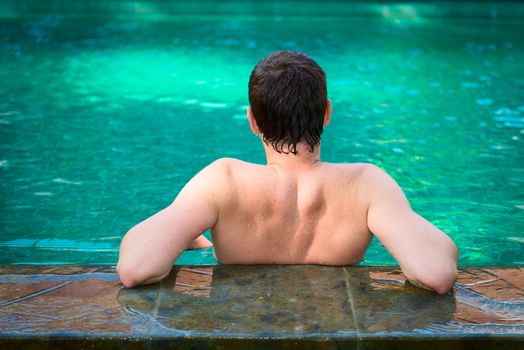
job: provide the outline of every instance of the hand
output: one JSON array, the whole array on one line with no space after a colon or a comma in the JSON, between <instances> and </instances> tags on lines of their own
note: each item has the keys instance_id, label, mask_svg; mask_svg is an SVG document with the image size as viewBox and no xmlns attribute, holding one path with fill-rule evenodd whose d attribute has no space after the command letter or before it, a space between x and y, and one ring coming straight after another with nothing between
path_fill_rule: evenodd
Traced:
<instances>
[{"instance_id":1,"label":"hand","mask_svg":"<svg viewBox=\"0 0 524 350\"><path fill-rule=\"evenodd\" d=\"M200 235L192 242L191 243L188 249L192 249L190 250L197 249L203 249L208 248L212 246L212 242L208 240L205 236L201 235Z\"/></svg>"}]
</instances>

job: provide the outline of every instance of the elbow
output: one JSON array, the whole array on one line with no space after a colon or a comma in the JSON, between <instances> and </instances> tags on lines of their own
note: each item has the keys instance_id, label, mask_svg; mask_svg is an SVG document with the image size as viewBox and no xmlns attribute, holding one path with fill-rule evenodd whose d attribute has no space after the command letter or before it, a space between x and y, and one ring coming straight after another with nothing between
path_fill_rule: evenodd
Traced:
<instances>
[{"instance_id":1,"label":"elbow","mask_svg":"<svg viewBox=\"0 0 524 350\"><path fill-rule=\"evenodd\" d=\"M457 273L455 269L455 272L444 273L434 277L433 280L429 286L436 292L441 295L447 294L452 289L455 282L457 278Z\"/></svg>"},{"instance_id":2,"label":"elbow","mask_svg":"<svg viewBox=\"0 0 524 350\"><path fill-rule=\"evenodd\" d=\"M449 268L427 272L422 276L418 278L408 277L408 280L414 285L426 289L431 290L441 295L445 295L452 289L458 273L456 265L454 266L450 266Z\"/></svg>"},{"instance_id":3,"label":"elbow","mask_svg":"<svg viewBox=\"0 0 524 350\"><path fill-rule=\"evenodd\" d=\"M140 279L137 275L133 269L126 265L119 262L116 268L117 273L122 284L127 288L132 288L138 286L140 283Z\"/></svg>"},{"instance_id":4,"label":"elbow","mask_svg":"<svg viewBox=\"0 0 524 350\"><path fill-rule=\"evenodd\" d=\"M455 244L449 239L448 253L448 258L443 261L438 267L434 266L432 271L428 274L428 286L437 293L441 295L447 294L453 287L458 275L457 261L458 259L458 250Z\"/></svg>"},{"instance_id":5,"label":"elbow","mask_svg":"<svg viewBox=\"0 0 524 350\"><path fill-rule=\"evenodd\" d=\"M441 295L447 294L453 287L458 275L457 261L455 253L454 255L448 260L437 265L422 267L414 271L407 272L406 276L410 282L414 285L422 288L431 290Z\"/></svg>"},{"instance_id":6,"label":"elbow","mask_svg":"<svg viewBox=\"0 0 524 350\"><path fill-rule=\"evenodd\" d=\"M135 264L126 264L125 262L119 261L116 270L119 276L121 283L127 288L133 288L142 285L154 283L161 281L169 275L170 269L166 271L154 271Z\"/></svg>"},{"instance_id":7,"label":"elbow","mask_svg":"<svg viewBox=\"0 0 524 350\"><path fill-rule=\"evenodd\" d=\"M140 284L139 267L132 262L134 261L124 249L124 245L126 238L124 236L120 250L118 262L116 267L116 271L122 284L127 288L132 288Z\"/></svg>"},{"instance_id":8,"label":"elbow","mask_svg":"<svg viewBox=\"0 0 524 350\"><path fill-rule=\"evenodd\" d=\"M449 249L450 253L449 259L447 264L446 264L439 270L435 273L436 277L435 280L436 282L434 290L439 294L443 295L448 293L452 289L454 284L457 279L458 275L458 269L457 265L458 257L458 250L455 244L450 240L450 245Z\"/></svg>"},{"instance_id":9,"label":"elbow","mask_svg":"<svg viewBox=\"0 0 524 350\"><path fill-rule=\"evenodd\" d=\"M448 271L434 276L430 286L432 290L441 295L445 295L452 289L457 277L457 271L456 269L453 271Z\"/></svg>"},{"instance_id":10,"label":"elbow","mask_svg":"<svg viewBox=\"0 0 524 350\"><path fill-rule=\"evenodd\" d=\"M118 262L116 267L116 271L122 284L127 288L133 288L142 285L154 283L158 282L168 276L174 263L168 257L153 255L149 246L145 245L143 240L137 239L138 235L134 228L126 234L121 243Z\"/></svg>"}]
</instances>

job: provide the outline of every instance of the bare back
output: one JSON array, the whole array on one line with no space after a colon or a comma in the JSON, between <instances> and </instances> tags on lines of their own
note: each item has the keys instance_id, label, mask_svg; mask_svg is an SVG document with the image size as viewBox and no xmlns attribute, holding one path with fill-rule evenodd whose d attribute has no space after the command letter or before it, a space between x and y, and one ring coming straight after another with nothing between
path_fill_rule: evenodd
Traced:
<instances>
[{"instance_id":1,"label":"bare back","mask_svg":"<svg viewBox=\"0 0 524 350\"><path fill-rule=\"evenodd\" d=\"M356 263L362 259L372 237L367 225L367 208L363 189L359 187L359 175L362 171L363 164L336 164L317 162L300 169L291 169L278 166L250 164L239 160L228 159L223 161L225 169L226 189L218 200L218 219L212 230L213 243L217 259L225 263L252 264L304 264L347 265Z\"/></svg>"},{"instance_id":2,"label":"bare back","mask_svg":"<svg viewBox=\"0 0 524 350\"><path fill-rule=\"evenodd\" d=\"M402 190L392 178L379 168L370 164L334 164L315 161L293 163L293 157L281 164L270 162L266 165L256 165L232 159L221 159L210 164L187 183L171 205L133 227L122 241L117 269L125 287L156 282L168 275L176 258L207 230L211 228L216 256L222 263L250 264L302 264L349 265L358 262L363 256L371 240L372 232L397 261L411 283L443 294L450 290L457 275L457 248L448 236L412 210Z\"/></svg>"}]
</instances>

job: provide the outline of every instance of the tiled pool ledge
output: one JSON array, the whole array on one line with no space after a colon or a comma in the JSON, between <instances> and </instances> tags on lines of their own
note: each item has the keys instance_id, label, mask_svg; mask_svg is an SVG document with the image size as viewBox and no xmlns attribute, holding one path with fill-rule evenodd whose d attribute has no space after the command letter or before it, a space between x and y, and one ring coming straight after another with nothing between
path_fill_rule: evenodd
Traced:
<instances>
[{"instance_id":1,"label":"tiled pool ledge","mask_svg":"<svg viewBox=\"0 0 524 350\"><path fill-rule=\"evenodd\" d=\"M506 268L464 268L452 293L442 296L410 286L400 271L393 267L250 266L176 266L168 279L158 284L134 289L126 289L121 286L112 266L38 266L0 265L0 349L78 348L127 349L149 348L196 349L230 349L250 348L273 349L419 348L466 349L473 348L524 349L524 269L520 267Z\"/></svg>"}]
</instances>

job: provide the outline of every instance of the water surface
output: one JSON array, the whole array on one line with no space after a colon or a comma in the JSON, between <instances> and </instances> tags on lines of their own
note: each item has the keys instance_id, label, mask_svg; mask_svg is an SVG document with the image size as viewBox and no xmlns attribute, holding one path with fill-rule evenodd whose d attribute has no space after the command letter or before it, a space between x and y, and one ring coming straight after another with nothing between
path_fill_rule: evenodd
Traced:
<instances>
[{"instance_id":1,"label":"water surface","mask_svg":"<svg viewBox=\"0 0 524 350\"><path fill-rule=\"evenodd\" d=\"M322 160L337 162L373 162L388 171L404 189L414 209L450 235L459 244L461 265L523 265L524 236L524 64L524 21L516 19L473 19L413 18L393 20L389 18L192 16L116 18L89 16L68 17L43 15L0 19L0 249L0 263L115 263L121 237L131 226L169 204L186 181L208 163L219 157L235 157L248 161L264 163L262 147L249 130L245 115L248 75L260 58L278 49L301 50L316 58L327 72L329 95L333 102L333 119L323 136ZM392 257L374 240L363 264L394 264ZM185 253L178 263L215 263L211 250Z\"/></svg>"}]
</instances>

